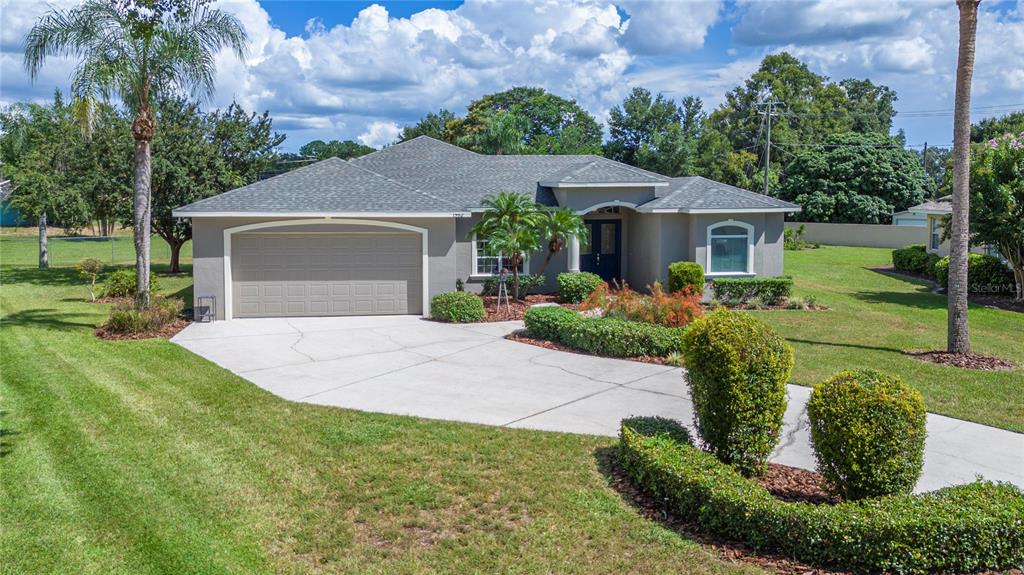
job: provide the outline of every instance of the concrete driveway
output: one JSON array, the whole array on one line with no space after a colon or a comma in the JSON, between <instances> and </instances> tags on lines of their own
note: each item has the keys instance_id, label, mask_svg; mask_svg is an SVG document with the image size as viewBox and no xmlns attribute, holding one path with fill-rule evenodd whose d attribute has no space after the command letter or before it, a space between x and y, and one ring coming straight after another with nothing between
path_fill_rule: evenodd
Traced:
<instances>
[{"instance_id":1,"label":"concrete driveway","mask_svg":"<svg viewBox=\"0 0 1024 575\"><path fill-rule=\"evenodd\" d=\"M620 419L633 415L662 415L690 424L693 416L682 369L554 351L507 340L502 337L522 326L519 322L459 325L437 323L410 316L379 316L375 317L243 319L190 326L171 340L285 399L369 411L521 428L615 436ZM925 468L917 489L924 491L972 480L979 474L993 480L1011 481L1024 488L1024 435L936 415L929 415ZM772 460L776 462L813 470L814 464L804 408L810 389L789 385L789 405L783 439Z\"/></svg>"}]
</instances>

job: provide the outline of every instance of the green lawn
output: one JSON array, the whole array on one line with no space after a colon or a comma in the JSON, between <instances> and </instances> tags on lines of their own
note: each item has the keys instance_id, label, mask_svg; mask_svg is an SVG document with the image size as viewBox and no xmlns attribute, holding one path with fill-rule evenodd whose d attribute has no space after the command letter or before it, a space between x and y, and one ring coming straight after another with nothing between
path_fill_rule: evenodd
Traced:
<instances>
[{"instance_id":1,"label":"green lawn","mask_svg":"<svg viewBox=\"0 0 1024 575\"><path fill-rule=\"evenodd\" d=\"M775 327L794 345L796 357L793 383L811 386L839 370L871 367L900 376L923 393L929 411L1024 433L1024 314L971 305L969 315L972 350L1011 360L1020 367L1010 372L980 372L924 363L902 354L907 349L944 349L946 336L946 297L930 293L923 284L890 277L865 268L889 264L891 250L826 246L820 249L785 253L786 273L795 277L795 295L814 295L830 311L774 311L754 312Z\"/></svg>"},{"instance_id":2,"label":"green lawn","mask_svg":"<svg viewBox=\"0 0 1024 575\"><path fill-rule=\"evenodd\" d=\"M0 244L4 249L0 269L0 441L0 571L7 573L491 573L754 572L723 563L699 545L642 517L613 490L601 470L599 455L615 444L611 439L497 428L373 414L287 402L166 341L101 342L91 335L108 306L87 303L84 285L69 267L41 271L7 264L12 244ZM166 291L186 295L191 283L187 276L160 277Z\"/></svg>"}]
</instances>

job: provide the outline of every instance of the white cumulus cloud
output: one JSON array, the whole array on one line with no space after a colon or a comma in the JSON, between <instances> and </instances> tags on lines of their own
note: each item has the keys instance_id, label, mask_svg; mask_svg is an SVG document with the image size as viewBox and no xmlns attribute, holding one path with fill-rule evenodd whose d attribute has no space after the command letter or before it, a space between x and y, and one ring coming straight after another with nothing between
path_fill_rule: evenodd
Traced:
<instances>
[{"instance_id":1,"label":"white cumulus cloud","mask_svg":"<svg viewBox=\"0 0 1024 575\"><path fill-rule=\"evenodd\" d=\"M362 144L376 148L380 148L397 140L402 130L400 126L394 122L386 121L373 121L368 124L365 132L361 133L357 138Z\"/></svg>"}]
</instances>

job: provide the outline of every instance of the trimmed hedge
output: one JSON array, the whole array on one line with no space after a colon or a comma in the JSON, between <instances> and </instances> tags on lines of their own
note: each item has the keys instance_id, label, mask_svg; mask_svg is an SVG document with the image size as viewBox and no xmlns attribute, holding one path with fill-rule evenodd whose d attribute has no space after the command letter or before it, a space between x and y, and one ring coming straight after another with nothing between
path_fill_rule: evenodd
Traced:
<instances>
[{"instance_id":1,"label":"trimmed hedge","mask_svg":"<svg viewBox=\"0 0 1024 575\"><path fill-rule=\"evenodd\" d=\"M588 272L567 272L558 274L557 279L559 287L559 296L561 301L565 303L580 303L590 295L603 281L598 275Z\"/></svg>"},{"instance_id":2,"label":"trimmed hedge","mask_svg":"<svg viewBox=\"0 0 1024 575\"><path fill-rule=\"evenodd\" d=\"M613 318L585 317L571 310L553 307L531 307L523 314L528 336L557 342L573 348L593 354L614 357L658 356L663 357L682 349L682 339L685 328L673 328L642 322L630 321Z\"/></svg>"},{"instance_id":3,"label":"trimmed hedge","mask_svg":"<svg viewBox=\"0 0 1024 575\"><path fill-rule=\"evenodd\" d=\"M705 282L705 276L703 268L697 262L684 261L671 263L668 267L669 292L673 293L688 288L692 289L696 293L703 293Z\"/></svg>"},{"instance_id":4,"label":"trimmed hedge","mask_svg":"<svg viewBox=\"0 0 1024 575\"><path fill-rule=\"evenodd\" d=\"M664 436L675 442L686 445L693 445L693 441L689 430L679 421L658 416L636 416L621 420L621 428L628 428L645 437L653 437Z\"/></svg>"},{"instance_id":5,"label":"trimmed hedge","mask_svg":"<svg viewBox=\"0 0 1024 575\"><path fill-rule=\"evenodd\" d=\"M478 295L469 292L455 291L435 295L431 301L431 317L436 320L457 323L468 323L480 321L485 318L485 312L483 301Z\"/></svg>"},{"instance_id":6,"label":"trimmed hedge","mask_svg":"<svg viewBox=\"0 0 1024 575\"><path fill-rule=\"evenodd\" d=\"M793 281L791 277L773 277L769 278L717 278L713 280L714 298L731 305L745 303L755 298L759 299L764 305L776 305L792 295Z\"/></svg>"},{"instance_id":7,"label":"trimmed hedge","mask_svg":"<svg viewBox=\"0 0 1024 575\"><path fill-rule=\"evenodd\" d=\"M560 342L560 335L570 323L585 319L576 311L559 306L539 306L528 308L524 314L524 320L529 337L551 341Z\"/></svg>"},{"instance_id":8,"label":"trimmed hedge","mask_svg":"<svg viewBox=\"0 0 1024 575\"><path fill-rule=\"evenodd\" d=\"M996 257L972 252L968 256L968 288L971 293L1002 293L1013 294L1015 289L1015 282L1012 271ZM938 260L934 267L936 281L944 288L948 288L948 279L949 257L947 256Z\"/></svg>"},{"instance_id":9,"label":"trimmed hedge","mask_svg":"<svg viewBox=\"0 0 1024 575\"><path fill-rule=\"evenodd\" d=\"M1007 569L1024 565L1024 493L1011 484L980 481L920 495L897 495L831 505L816 505L778 500L756 482L747 479L711 455L660 433L650 437L642 430L631 427L628 419L620 429L619 459L626 474L640 488L666 503L671 511L680 518L697 522L706 532L744 543L755 549L770 549L807 563L862 572L926 573L931 572L972 572L991 569Z\"/></svg>"},{"instance_id":10,"label":"trimmed hedge","mask_svg":"<svg viewBox=\"0 0 1024 575\"><path fill-rule=\"evenodd\" d=\"M892 251L892 258L894 269L903 272L922 274L929 277L935 277L934 265L940 259L938 255L927 251L924 245L918 244L916 245L910 245Z\"/></svg>"},{"instance_id":11,"label":"trimmed hedge","mask_svg":"<svg viewBox=\"0 0 1024 575\"><path fill-rule=\"evenodd\" d=\"M814 388L807 405L811 437L820 472L830 492L849 500L912 492L922 470L926 434L926 412L922 395L899 379L873 370L841 371Z\"/></svg>"},{"instance_id":12,"label":"trimmed hedge","mask_svg":"<svg viewBox=\"0 0 1024 575\"><path fill-rule=\"evenodd\" d=\"M519 296L523 297L544 284L546 278L541 274L521 274L519 277ZM492 276L485 279L482 284L481 295L497 295L500 277L496 276ZM510 273L507 278L506 287L511 297L513 289L513 279Z\"/></svg>"},{"instance_id":13,"label":"trimmed hedge","mask_svg":"<svg viewBox=\"0 0 1024 575\"><path fill-rule=\"evenodd\" d=\"M706 448L724 462L734 466L745 475L761 474L770 455L780 438L786 406L786 386L794 364L793 349L772 328L748 314L719 309L689 326L683 340L683 351L688 372L686 378L694 408L695 426Z\"/></svg>"}]
</instances>

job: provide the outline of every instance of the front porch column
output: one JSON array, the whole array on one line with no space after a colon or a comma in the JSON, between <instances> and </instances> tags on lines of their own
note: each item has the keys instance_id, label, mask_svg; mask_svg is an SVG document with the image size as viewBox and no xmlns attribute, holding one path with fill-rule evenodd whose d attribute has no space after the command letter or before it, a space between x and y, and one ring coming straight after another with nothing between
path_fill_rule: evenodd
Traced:
<instances>
[{"instance_id":1,"label":"front porch column","mask_svg":"<svg viewBox=\"0 0 1024 575\"><path fill-rule=\"evenodd\" d=\"M580 272L580 249L579 242L576 236L570 236L568 246L568 272Z\"/></svg>"}]
</instances>

